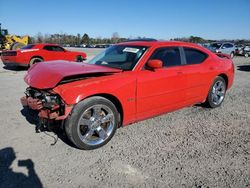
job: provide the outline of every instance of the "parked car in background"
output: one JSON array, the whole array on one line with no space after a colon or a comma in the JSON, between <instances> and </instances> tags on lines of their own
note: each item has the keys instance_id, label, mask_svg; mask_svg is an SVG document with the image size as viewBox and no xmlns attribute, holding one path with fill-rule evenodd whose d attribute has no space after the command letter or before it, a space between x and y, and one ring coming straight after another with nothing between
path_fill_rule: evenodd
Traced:
<instances>
[{"instance_id":1,"label":"parked car in background","mask_svg":"<svg viewBox=\"0 0 250 188\"><path fill-rule=\"evenodd\" d=\"M245 45L245 47L243 49L243 54L245 57L249 57L250 55L250 44L249 44Z\"/></svg>"},{"instance_id":2,"label":"parked car in background","mask_svg":"<svg viewBox=\"0 0 250 188\"><path fill-rule=\"evenodd\" d=\"M109 44L98 44L94 47L97 48L107 48L111 45Z\"/></svg>"},{"instance_id":3,"label":"parked car in background","mask_svg":"<svg viewBox=\"0 0 250 188\"><path fill-rule=\"evenodd\" d=\"M85 48L86 46L86 44L81 44L80 46L81 48Z\"/></svg>"},{"instance_id":4,"label":"parked car in background","mask_svg":"<svg viewBox=\"0 0 250 188\"><path fill-rule=\"evenodd\" d=\"M95 48L106 48L106 45L104 44L96 44Z\"/></svg>"},{"instance_id":5,"label":"parked car in background","mask_svg":"<svg viewBox=\"0 0 250 188\"><path fill-rule=\"evenodd\" d=\"M236 47L235 51L235 55L243 55L243 50L245 46L243 44L240 44L235 46Z\"/></svg>"},{"instance_id":6,"label":"parked car in background","mask_svg":"<svg viewBox=\"0 0 250 188\"><path fill-rule=\"evenodd\" d=\"M108 142L113 136L118 127L123 126L148 118L198 103L203 103L207 106L212 108L219 107L222 103L225 97L226 91L233 85L234 71L234 66L231 59L227 55L219 54L217 55L202 47L191 43L177 42L143 41L135 41L117 44L110 47L95 57L89 63L73 64L64 61L60 61L49 63L42 62L31 67L25 77L25 81L29 86L26 90L26 96L21 98L22 104L34 110L37 110L40 121L40 126L48 127L49 122L52 127L54 122L62 121L60 125L65 130L68 137L78 148L85 149L94 149L102 146ZM45 74L49 75L45 77L36 76Z\"/></svg>"},{"instance_id":7,"label":"parked car in background","mask_svg":"<svg viewBox=\"0 0 250 188\"><path fill-rule=\"evenodd\" d=\"M213 52L218 53L222 53L230 55L231 59L232 58L234 57L236 48L234 44L229 42L214 42L213 44L212 42L208 48L209 49Z\"/></svg>"},{"instance_id":8,"label":"parked car in background","mask_svg":"<svg viewBox=\"0 0 250 188\"><path fill-rule=\"evenodd\" d=\"M56 44L30 44L28 45L23 47L19 50L13 51L6 51L2 52L1 57L2 60L4 65L9 66L25 66L27 67L39 62L45 61L58 60L63 60L81 62L85 60L87 56L86 57L86 53L69 51Z\"/></svg>"}]
</instances>

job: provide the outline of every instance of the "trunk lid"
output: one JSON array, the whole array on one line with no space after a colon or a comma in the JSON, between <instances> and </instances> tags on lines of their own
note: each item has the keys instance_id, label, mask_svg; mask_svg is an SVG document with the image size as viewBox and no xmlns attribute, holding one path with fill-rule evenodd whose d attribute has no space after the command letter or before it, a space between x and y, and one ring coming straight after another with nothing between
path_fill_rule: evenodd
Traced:
<instances>
[{"instance_id":1,"label":"trunk lid","mask_svg":"<svg viewBox=\"0 0 250 188\"><path fill-rule=\"evenodd\" d=\"M218 57L226 59L231 59L230 55L222 53L215 53Z\"/></svg>"}]
</instances>

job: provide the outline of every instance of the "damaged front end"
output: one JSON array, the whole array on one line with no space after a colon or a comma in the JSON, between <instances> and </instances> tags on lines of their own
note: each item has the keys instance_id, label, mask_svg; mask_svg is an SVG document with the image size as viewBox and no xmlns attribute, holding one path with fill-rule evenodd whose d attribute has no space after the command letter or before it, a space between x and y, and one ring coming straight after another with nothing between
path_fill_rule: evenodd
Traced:
<instances>
[{"instance_id":1,"label":"damaged front end","mask_svg":"<svg viewBox=\"0 0 250 188\"><path fill-rule=\"evenodd\" d=\"M67 118L73 107L66 104L65 104L61 97L52 90L40 90L30 87L29 86L26 90L25 94L26 95L21 98L21 102L23 106L36 111L38 112L39 122L37 129L46 128L47 128L50 123L51 125L51 122L60 121L61 121Z\"/></svg>"}]
</instances>

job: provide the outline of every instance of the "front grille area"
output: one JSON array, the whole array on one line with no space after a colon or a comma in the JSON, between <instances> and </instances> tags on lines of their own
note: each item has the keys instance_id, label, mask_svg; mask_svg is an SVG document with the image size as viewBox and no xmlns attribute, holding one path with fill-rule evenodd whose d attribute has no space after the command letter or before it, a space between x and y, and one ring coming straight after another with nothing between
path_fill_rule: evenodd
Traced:
<instances>
[{"instance_id":1,"label":"front grille area","mask_svg":"<svg viewBox=\"0 0 250 188\"><path fill-rule=\"evenodd\" d=\"M28 87L26 90L25 94L29 97L36 98L42 97L42 92L38 90Z\"/></svg>"},{"instance_id":2,"label":"front grille area","mask_svg":"<svg viewBox=\"0 0 250 188\"><path fill-rule=\"evenodd\" d=\"M16 56L17 54L17 52L15 51L5 51L4 53L3 51L1 55L4 56Z\"/></svg>"}]
</instances>

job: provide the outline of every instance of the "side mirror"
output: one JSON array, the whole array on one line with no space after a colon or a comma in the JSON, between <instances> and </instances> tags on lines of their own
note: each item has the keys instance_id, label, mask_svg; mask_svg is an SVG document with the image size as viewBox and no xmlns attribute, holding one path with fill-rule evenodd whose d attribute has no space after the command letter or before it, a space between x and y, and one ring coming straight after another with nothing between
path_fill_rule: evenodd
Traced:
<instances>
[{"instance_id":1,"label":"side mirror","mask_svg":"<svg viewBox=\"0 0 250 188\"><path fill-rule=\"evenodd\" d=\"M153 60L149 60L146 65L147 65L147 67L154 70L154 69L158 69L163 67L163 62L161 60L155 59L151 59Z\"/></svg>"}]
</instances>

